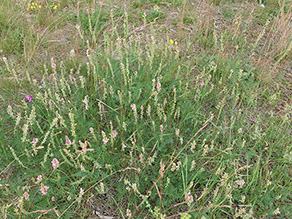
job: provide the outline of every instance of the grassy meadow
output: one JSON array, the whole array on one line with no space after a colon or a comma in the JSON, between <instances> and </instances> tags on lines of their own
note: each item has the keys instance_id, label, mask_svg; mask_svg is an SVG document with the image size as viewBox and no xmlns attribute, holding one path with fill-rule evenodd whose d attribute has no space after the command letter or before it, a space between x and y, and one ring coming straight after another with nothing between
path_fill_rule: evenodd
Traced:
<instances>
[{"instance_id":1,"label":"grassy meadow","mask_svg":"<svg viewBox=\"0 0 292 219\"><path fill-rule=\"evenodd\" d=\"M215 0L122 0L0 0L0 217L5 219L24 218L125 218L140 219L201 218L292 218L292 0Z\"/></svg>"}]
</instances>

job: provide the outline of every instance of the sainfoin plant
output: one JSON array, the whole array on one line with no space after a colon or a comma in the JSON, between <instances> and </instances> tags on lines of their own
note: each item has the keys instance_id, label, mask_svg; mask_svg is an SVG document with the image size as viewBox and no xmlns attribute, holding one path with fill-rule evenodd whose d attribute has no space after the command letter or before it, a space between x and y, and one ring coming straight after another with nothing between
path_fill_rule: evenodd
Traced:
<instances>
[{"instance_id":1,"label":"sainfoin plant","mask_svg":"<svg viewBox=\"0 0 292 219\"><path fill-rule=\"evenodd\" d=\"M22 206L17 210L30 215L40 215L38 209L50 205L58 205L60 209L52 208L43 211L49 214L67 217L72 214L72 210L77 208L89 201L90 197L96 192L101 193L113 194L121 198L129 197L126 208L135 218L139 213L135 212L134 203L140 203L141 212L146 207L153 215L157 193L153 190L151 195L147 194L147 190L151 191L151 183L162 176L163 166L175 161L182 156L163 158L163 154L178 153L188 139L183 139L183 131L177 136L172 136L177 128L182 128L183 124L174 125L174 121L179 121L184 113L183 105L188 104L185 100L187 96L192 95L188 85L183 84L180 79L172 73L164 72L162 60L158 57L164 54L155 44L149 44L159 54L140 54L143 50L139 43L140 38L131 38L136 47L130 46L130 42L125 44L126 48L122 48L120 44L125 42L117 42L117 48L120 55L119 60L113 60L110 56L103 59L93 56L88 59L89 63L84 72L82 64L76 69L72 69L70 74L66 75L66 66L61 62L58 73L55 64L45 69L44 76L39 85L32 85L35 89L22 100L23 107L18 109L9 106L8 115L14 125L13 139L7 152L13 161L10 165L15 165L22 169L22 188L18 192L25 200L19 199L14 206ZM187 126L197 129L208 118L207 114L201 122L189 121ZM186 190L178 189L178 195L172 194L176 198L180 197L184 199ZM168 50L168 58L176 58L170 44ZM100 66L103 62L107 63L107 69L102 70ZM135 63L128 64L133 56L137 57ZM173 64L172 68L178 71L180 67ZM105 188L98 188L102 182ZM112 180L122 176L122 180ZM49 75L51 71L59 74ZM140 52L132 52L133 48ZM185 133L192 134L187 129Z\"/></svg>"}]
</instances>

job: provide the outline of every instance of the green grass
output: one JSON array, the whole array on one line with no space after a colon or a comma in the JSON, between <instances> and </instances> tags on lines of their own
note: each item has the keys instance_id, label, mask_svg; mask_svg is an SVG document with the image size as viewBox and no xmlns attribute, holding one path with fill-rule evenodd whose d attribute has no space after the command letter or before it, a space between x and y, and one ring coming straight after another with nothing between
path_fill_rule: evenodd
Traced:
<instances>
[{"instance_id":1,"label":"green grass","mask_svg":"<svg viewBox=\"0 0 292 219\"><path fill-rule=\"evenodd\" d=\"M239 16L237 22L230 21L229 7L237 7L236 3L216 0L197 8L188 1L139 1L118 3L110 0L103 4L82 0L79 5L72 1L61 2L56 9L52 9L59 2L51 1L40 1L42 12L27 11L27 1L19 5L4 0L0 5L0 16L9 21L17 18L11 27L1 21L2 28L0 46L2 51L0 65L0 215L4 218L94 218L93 212L117 218L259 218L292 217L291 198L292 153L291 122L291 97L287 97L290 87L285 72L275 73L275 69L285 68L291 59L289 36L276 44L269 44L265 35L287 24L276 15L269 24L257 22L268 8L259 9L249 15L244 10L236 12ZM29 51L19 46L24 39L18 37L19 31L26 37L24 42L31 42ZM33 27L27 25L23 15L28 13L32 16ZM200 16L204 10L210 11L211 17ZM49 30L41 33L34 31L36 27ZM42 20L42 13L47 13L48 21ZM247 7L256 7L253 3L242 3ZM251 25L258 25L259 29L255 33ZM219 17L223 22L215 25ZM213 12L220 9L219 15ZM272 35L276 40L279 35Z\"/></svg>"}]
</instances>

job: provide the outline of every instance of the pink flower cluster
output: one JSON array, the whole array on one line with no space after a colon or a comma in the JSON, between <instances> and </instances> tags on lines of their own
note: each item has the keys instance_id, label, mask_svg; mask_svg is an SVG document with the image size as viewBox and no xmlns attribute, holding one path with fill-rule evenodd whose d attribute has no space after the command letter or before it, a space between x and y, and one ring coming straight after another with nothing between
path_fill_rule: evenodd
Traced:
<instances>
[{"instance_id":1,"label":"pink flower cluster","mask_svg":"<svg viewBox=\"0 0 292 219\"><path fill-rule=\"evenodd\" d=\"M136 105L135 104L131 104L130 108L131 107L135 112L136 110Z\"/></svg>"},{"instance_id":2,"label":"pink flower cluster","mask_svg":"<svg viewBox=\"0 0 292 219\"><path fill-rule=\"evenodd\" d=\"M41 185L41 186L40 190L43 196L47 194L47 190L50 188L47 186Z\"/></svg>"},{"instance_id":3,"label":"pink flower cluster","mask_svg":"<svg viewBox=\"0 0 292 219\"><path fill-rule=\"evenodd\" d=\"M38 143L39 139L38 141L38 138L33 138L32 142L30 143L34 144Z\"/></svg>"},{"instance_id":4,"label":"pink flower cluster","mask_svg":"<svg viewBox=\"0 0 292 219\"><path fill-rule=\"evenodd\" d=\"M66 145L68 146L73 144L69 138L68 136L65 136L66 141L65 144Z\"/></svg>"},{"instance_id":5,"label":"pink flower cluster","mask_svg":"<svg viewBox=\"0 0 292 219\"><path fill-rule=\"evenodd\" d=\"M41 182L42 178L42 175L38 175L37 180L39 182Z\"/></svg>"},{"instance_id":6,"label":"pink flower cluster","mask_svg":"<svg viewBox=\"0 0 292 219\"><path fill-rule=\"evenodd\" d=\"M157 89L160 89L161 88L161 84L158 80L157 85Z\"/></svg>"},{"instance_id":7,"label":"pink flower cluster","mask_svg":"<svg viewBox=\"0 0 292 219\"><path fill-rule=\"evenodd\" d=\"M186 200L188 205L191 205L191 202L192 204L194 200L193 197L189 191L186 195Z\"/></svg>"},{"instance_id":8,"label":"pink flower cluster","mask_svg":"<svg viewBox=\"0 0 292 219\"><path fill-rule=\"evenodd\" d=\"M57 169L59 166L59 161L55 158L54 157L52 161L51 161L53 169Z\"/></svg>"},{"instance_id":9,"label":"pink flower cluster","mask_svg":"<svg viewBox=\"0 0 292 219\"><path fill-rule=\"evenodd\" d=\"M113 130L112 133L112 137L115 138L118 134L119 133L115 130Z\"/></svg>"},{"instance_id":10,"label":"pink flower cluster","mask_svg":"<svg viewBox=\"0 0 292 219\"><path fill-rule=\"evenodd\" d=\"M24 97L30 102L32 101L32 98L28 95Z\"/></svg>"},{"instance_id":11,"label":"pink flower cluster","mask_svg":"<svg viewBox=\"0 0 292 219\"><path fill-rule=\"evenodd\" d=\"M109 138L103 138L104 145L105 144L109 141Z\"/></svg>"},{"instance_id":12,"label":"pink flower cluster","mask_svg":"<svg viewBox=\"0 0 292 219\"><path fill-rule=\"evenodd\" d=\"M26 201L30 200L29 199L29 195L30 196L28 192L25 192L23 195Z\"/></svg>"}]
</instances>

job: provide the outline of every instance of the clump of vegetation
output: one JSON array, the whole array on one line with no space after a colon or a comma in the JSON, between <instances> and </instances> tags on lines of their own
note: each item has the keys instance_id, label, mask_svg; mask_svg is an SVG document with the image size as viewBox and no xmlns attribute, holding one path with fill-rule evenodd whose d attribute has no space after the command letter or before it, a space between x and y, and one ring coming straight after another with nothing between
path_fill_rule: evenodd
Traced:
<instances>
[{"instance_id":1,"label":"clump of vegetation","mask_svg":"<svg viewBox=\"0 0 292 219\"><path fill-rule=\"evenodd\" d=\"M25 42L31 42L31 50L27 50L25 44L12 51L10 41L21 45L22 39L2 32L0 43L1 54L0 103L0 208L2 218L84 218L110 216L120 218L226 218L291 217L291 136L291 99L287 95L290 88L284 81L285 72L275 75L276 69L285 68L291 57L291 43L289 27L281 37L275 30L281 30L288 24L289 10L284 2L278 5L281 15L270 16L263 24L252 19L263 14L265 9L252 3L246 3L245 7L255 7L251 13L223 1L193 3L186 1L170 1L166 3L137 1L133 3L124 1L125 5L88 1L73 2L41 1L27 1L18 5L5 0L1 4L0 17L14 18L16 22L10 32L31 33ZM235 19L230 22L225 7L234 7ZM40 36L34 27L45 28ZM49 16L47 22L41 19L44 12ZM279 41L268 42L268 35ZM258 25L257 33L252 32L254 25ZM18 15L11 13L12 10L19 11ZM64 39L51 39L63 35ZM61 44L64 51L56 49Z\"/></svg>"}]
</instances>

